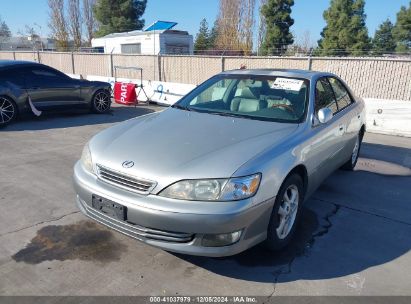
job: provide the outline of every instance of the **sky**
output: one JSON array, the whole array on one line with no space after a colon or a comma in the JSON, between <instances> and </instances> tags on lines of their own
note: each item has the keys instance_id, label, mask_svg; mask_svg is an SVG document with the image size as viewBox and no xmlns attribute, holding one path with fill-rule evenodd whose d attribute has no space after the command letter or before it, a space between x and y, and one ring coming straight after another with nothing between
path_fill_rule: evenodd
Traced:
<instances>
[{"instance_id":1,"label":"sky","mask_svg":"<svg viewBox=\"0 0 411 304\"><path fill-rule=\"evenodd\" d=\"M178 22L176 29L186 30L191 34L195 36L198 30L200 21L204 18L206 18L211 27L216 17L218 12L219 0L149 0L145 13L143 17L148 25L158 20L173 21ZM13 34L17 34L18 30L24 30L26 24L32 27L42 36L46 36L50 32L47 24L48 14L47 0L0 0L0 16L9 26ZM295 22L291 30L297 38L301 37L308 30L313 44L320 38L320 34L325 24L322 14L329 6L329 0L295 0L292 13ZM411 0L366 0L365 10L368 18L366 22L370 36L373 36L379 24L388 18L395 22L397 13L402 5L407 7Z\"/></svg>"}]
</instances>

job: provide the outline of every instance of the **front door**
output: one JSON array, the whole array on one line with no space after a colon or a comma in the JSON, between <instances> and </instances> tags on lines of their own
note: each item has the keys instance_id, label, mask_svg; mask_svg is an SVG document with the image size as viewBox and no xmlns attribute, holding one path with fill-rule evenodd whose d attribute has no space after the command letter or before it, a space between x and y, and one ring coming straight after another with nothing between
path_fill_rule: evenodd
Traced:
<instances>
[{"instance_id":1,"label":"front door","mask_svg":"<svg viewBox=\"0 0 411 304\"><path fill-rule=\"evenodd\" d=\"M34 106L39 110L58 109L77 105L81 103L81 89L76 80L69 77L68 76L53 69L49 69L46 67L33 67L27 69L24 73L26 90Z\"/></svg>"},{"instance_id":2,"label":"front door","mask_svg":"<svg viewBox=\"0 0 411 304\"><path fill-rule=\"evenodd\" d=\"M324 179L341 166L341 156L343 152L344 144L344 135L346 128L346 122L344 117L338 114L338 107L336 102L335 95L329 82L326 78L322 78L317 81L315 88L314 121L312 127L306 155L308 167L310 166L309 170L312 174L309 190L312 193L321 183ZM333 117L328 123L320 124L316 119L318 111L323 108L329 108L333 113Z\"/></svg>"},{"instance_id":3,"label":"front door","mask_svg":"<svg viewBox=\"0 0 411 304\"><path fill-rule=\"evenodd\" d=\"M357 105L345 86L341 81L334 77L329 77L328 79L335 94L336 99L338 108L338 114L344 121L345 125L344 142L344 146L341 155L341 160L343 164L351 157L358 133L361 127L361 114L358 110Z\"/></svg>"}]
</instances>

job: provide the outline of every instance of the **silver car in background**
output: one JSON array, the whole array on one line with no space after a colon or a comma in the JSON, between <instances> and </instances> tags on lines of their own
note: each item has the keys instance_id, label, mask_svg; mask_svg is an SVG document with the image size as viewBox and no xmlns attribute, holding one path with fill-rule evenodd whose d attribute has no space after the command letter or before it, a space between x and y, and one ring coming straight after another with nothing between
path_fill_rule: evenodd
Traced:
<instances>
[{"instance_id":1,"label":"silver car in background","mask_svg":"<svg viewBox=\"0 0 411 304\"><path fill-rule=\"evenodd\" d=\"M151 245L170 251L194 255L213 256L232 256L263 241L270 250L278 250L287 245L294 234L301 212L302 205L328 175L341 167L352 171L356 164L365 127L364 102L354 94L341 79L330 73L294 70L236 70L221 73L204 82L170 108L123 122L94 136L85 147L80 161L75 165L74 178L78 206L85 215L120 232Z\"/></svg>"}]
</instances>

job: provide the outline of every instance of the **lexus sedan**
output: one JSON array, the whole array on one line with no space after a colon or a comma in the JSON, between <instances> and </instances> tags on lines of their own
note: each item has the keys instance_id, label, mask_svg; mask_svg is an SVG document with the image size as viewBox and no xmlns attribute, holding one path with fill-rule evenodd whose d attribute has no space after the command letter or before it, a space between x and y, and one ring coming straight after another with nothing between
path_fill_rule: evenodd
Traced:
<instances>
[{"instance_id":1,"label":"lexus sedan","mask_svg":"<svg viewBox=\"0 0 411 304\"><path fill-rule=\"evenodd\" d=\"M89 141L74 169L74 183L77 194L77 204L82 213L98 222L136 239L168 251L203 256L223 256L234 255L263 241L270 250L278 250L286 246L294 235L304 202L331 173L340 168L352 170L356 165L365 128L364 104L339 77L329 73L295 70L236 70L218 74L197 87L170 108L126 121L99 133Z\"/></svg>"},{"instance_id":2,"label":"lexus sedan","mask_svg":"<svg viewBox=\"0 0 411 304\"><path fill-rule=\"evenodd\" d=\"M41 111L54 110L71 110L75 108L89 109L96 113L104 113L110 110L111 102L111 87L109 83L103 82L74 79L63 73L55 69L45 65L33 62L24 61L0 60L0 127L4 126L10 123L23 113L33 113L40 115Z\"/></svg>"}]
</instances>

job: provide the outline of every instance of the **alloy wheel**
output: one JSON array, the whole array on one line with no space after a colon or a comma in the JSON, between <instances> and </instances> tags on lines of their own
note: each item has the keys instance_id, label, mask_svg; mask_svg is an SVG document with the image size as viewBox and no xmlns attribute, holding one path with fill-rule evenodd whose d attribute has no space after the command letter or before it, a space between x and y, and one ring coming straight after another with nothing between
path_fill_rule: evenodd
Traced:
<instances>
[{"instance_id":1,"label":"alloy wheel","mask_svg":"<svg viewBox=\"0 0 411 304\"><path fill-rule=\"evenodd\" d=\"M110 97L107 93L103 92L98 92L94 98L95 109L99 112L104 112L108 110L110 106L111 102L111 98Z\"/></svg>"},{"instance_id":2,"label":"alloy wheel","mask_svg":"<svg viewBox=\"0 0 411 304\"><path fill-rule=\"evenodd\" d=\"M15 108L13 104L10 100L3 97L0 97L0 124L6 124L12 120L14 118L15 114Z\"/></svg>"},{"instance_id":3,"label":"alloy wheel","mask_svg":"<svg viewBox=\"0 0 411 304\"><path fill-rule=\"evenodd\" d=\"M296 217L299 203L299 193L297 185L291 184L284 193L282 202L278 210L278 215L279 223L276 231L278 238L282 240L286 238L290 233L292 229L295 222Z\"/></svg>"}]
</instances>

